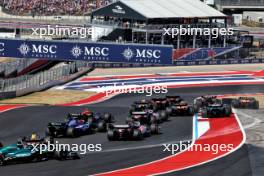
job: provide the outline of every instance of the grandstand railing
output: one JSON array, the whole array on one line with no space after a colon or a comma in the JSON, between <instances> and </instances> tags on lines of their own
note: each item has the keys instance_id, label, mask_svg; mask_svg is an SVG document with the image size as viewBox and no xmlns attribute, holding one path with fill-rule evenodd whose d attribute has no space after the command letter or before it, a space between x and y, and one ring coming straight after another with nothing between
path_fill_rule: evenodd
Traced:
<instances>
[{"instance_id":1,"label":"grandstand railing","mask_svg":"<svg viewBox=\"0 0 264 176\"><path fill-rule=\"evenodd\" d=\"M123 23L120 21L111 21L97 20L93 20L92 23L88 23L87 25L91 25L106 26L111 26L113 27L126 29L129 28L136 29L155 30L161 30L164 28L181 28L179 27L186 28L223 28L226 26L222 23L204 23L184 24L161 24L157 25L151 24L147 24L129 23Z\"/></svg>"},{"instance_id":2,"label":"grandstand railing","mask_svg":"<svg viewBox=\"0 0 264 176\"><path fill-rule=\"evenodd\" d=\"M264 6L264 1L262 0L215 0L215 4L217 5L224 6Z\"/></svg>"},{"instance_id":3,"label":"grandstand railing","mask_svg":"<svg viewBox=\"0 0 264 176\"><path fill-rule=\"evenodd\" d=\"M90 64L87 62L86 62L79 61L68 64L46 71L33 75L27 75L9 79L1 79L0 82L0 88L1 92L3 92L16 91L39 86L49 83L53 81L60 80L68 77L75 73L77 73L81 69L86 67L90 67Z\"/></svg>"}]
</instances>

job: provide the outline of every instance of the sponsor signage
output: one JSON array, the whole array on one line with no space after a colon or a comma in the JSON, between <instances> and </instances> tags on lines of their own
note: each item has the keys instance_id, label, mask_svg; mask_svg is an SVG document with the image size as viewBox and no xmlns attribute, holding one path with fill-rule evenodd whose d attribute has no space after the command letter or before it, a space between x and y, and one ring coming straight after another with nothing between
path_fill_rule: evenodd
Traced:
<instances>
[{"instance_id":1,"label":"sponsor signage","mask_svg":"<svg viewBox=\"0 0 264 176\"><path fill-rule=\"evenodd\" d=\"M113 13L124 14L126 14L125 10L119 5L116 5L112 10Z\"/></svg>"},{"instance_id":2,"label":"sponsor signage","mask_svg":"<svg viewBox=\"0 0 264 176\"><path fill-rule=\"evenodd\" d=\"M52 60L79 60L91 62L106 62L129 63L149 64L158 65L172 65L172 46L146 45L130 44L132 45L124 44L95 43L73 42L51 41L25 40L0 39L0 56L4 57L27 58L45 59Z\"/></svg>"}]
</instances>

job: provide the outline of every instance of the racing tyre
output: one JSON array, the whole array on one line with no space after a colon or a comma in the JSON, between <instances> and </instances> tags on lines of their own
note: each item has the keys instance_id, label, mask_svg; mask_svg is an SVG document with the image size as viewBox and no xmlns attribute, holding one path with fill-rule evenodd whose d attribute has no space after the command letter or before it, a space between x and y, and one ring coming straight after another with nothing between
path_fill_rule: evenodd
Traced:
<instances>
[{"instance_id":1,"label":"racing tyre","mask_svg":"<svg viewBox=\"0 0 264 176\"><path fill-rule=\"evenodd\" d=\"M105 112L104 117L105 122L110 123L112 122L112 115L110 113L106 113Z\"/></svg>"},{"instance_id":2,"label":"racing tyre","mask_svg":"<svg viewBox=\"0 0 264 176\"><path fill-rule=\"evenodd\" d=\"M61 160L66 160L67 158L67 151L55 151L55 153L54 154L56 159Z\"/></svg>"},{"instance_id":3,"label":"racing tyre","mask_svg":"<svg viewBox=\"0 0 264 176\"><path fill-rule=\"evenodd\" d=\"M143 136L141 132L137 129L136 129L134 130L133 131L133 139L136 140L142 140L143 138Z\"/></svg>"},{"instance_id":4,"label":"racing tyre","mask_svg":"<svg viewBox=\"0 0 264 176\"><path fill-rule=\"evenodd\" d=\"M236 98L235 100L232 100L231 105L235 108L239 108L239 102Z\"/></svg>"},{"instance_id":5,"label":"racing tyre","mask_svg":"<svg viewBox=\"0 0 264 176\"><path fill-rule=\"evenodd\" d=\"M160 115L162 121L167 121L168 120L168 116L166 112L167 111L162 111L161 110Z\"/></svg>"},{"instance_id":6,"label":"racing tyre","mask_svg":"<svg viewBox=\"0 0 264 176\"><path fill-rule=\"evenodd\" d=\"M230 116L232 111L230 106L225 106L225 115L229 117Z\"/></svg>"},{"instance_id":7,"label":"racing tyre","mask_svg":"<svg viewBox=\"0 0 264 176\"><path fill-rule=\"evenodd\" d=\"M152 124L151 127L151 133L154 134L160 134L160 127L156 124Z\"/></svg>"},{"instance_id":8,"label":"racing tyre","mask_svg":"<svg viewBox=\"0 0 264 176\"><path fill-rule=\"evenodd\" d=\"M259 109L259 101L255 101L253 108L254 109Z\"/></svg>"},{"instance_id":9,"label":"racing tyre","mask_svg":"<svg viewBox=\"0 0 264 176\"><path fill-rule=\"evenodd\" d=\"M109 141L114 141L115 139L114 131L112 130L108 130L107 133L107 137Z\"/></svg>"},{"instance_id":10,"label":"racing tyre","mask_svg":"<svg viewBox=\"0 0 264 176\"><path fill-rule=\"evenodd\" d=\"M172 109L169 107L166 108L166 113L169 115L173 114L172 113Z\"/></svg>"},{"instance_id":11,"label":"racing tyre","mask_svg":"<svg viewBox=\"0 0 264 176\"><path fill-rule=\"evenodd\" d=\"M71 127L67 128L67 133L66 131L67 136L72 137L76 137L77 136L74 128L69 128Z\"/></svg>"},{"instance_id":12,"label":"racing tyre","mask_svg":"<svg viewBox=\"0 0 264 176\"><path fill-rule=\"evenodd\" d=\"M98 127L97 127L99 132L106 132L107 128L106 122L104 121L99 121L98 123Z\"/></svg>"},{"instance_id":13,"label":"racing tyre","mask_svg":"<svg viewBox=\"0 0 264 176\"><path fill-rule=\"evenodd\" d=\"M153 110L156 111L158 110L158 107L155 103L153 106Z\"/></svg>"},{"instance_id":14,"label":"racing tyre","mask_svg":"<svg viewBox=\"0 0 264 176\"><path fill-rule=\"evenodd\" d=\"M6 164L4 160L4 158L1 154L0 157L0 166L4 166Z\"/></svg>"}]
</instances>

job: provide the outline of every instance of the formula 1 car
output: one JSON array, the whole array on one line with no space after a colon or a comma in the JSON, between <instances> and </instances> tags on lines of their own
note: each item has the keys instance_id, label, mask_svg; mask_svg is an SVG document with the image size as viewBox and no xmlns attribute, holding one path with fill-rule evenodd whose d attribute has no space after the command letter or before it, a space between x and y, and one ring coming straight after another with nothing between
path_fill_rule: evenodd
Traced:
<instances>
[{"instance_id":1,"label":"formula 1 car","mask_svg":"<svg viewBox=\"0 0 264 176\"><path fill-rule=\"evenodd\" d=\"M237 99L233 99L231 104L233 104L231 105L235 108L244 108L255 109L259 109L259 102L253 97L240 97Z\"/></svg>"},{"instance_id":2,"label":"formula 1 car","mask_svg":"<svg viewBox=\"0 0 264 176\"><path fill-rule=\"evenodd\" d=\"M131 114L126 120L127 123L134 121L139 121L144 124L146 124L159 123L160 121L159 120L161 119L158 119L158 116L153 116L152 113L147 112L149 111L142 111L140 112L132 112Z\"/></svg>"},{"instance_id":3,"label":"formula 1 car","mask_svg":"<svg viewBox=\"0 0 264 176\"><path fill-rule=\"evenodd\" d=\"M139 100L141 101L136 101L131 105L130 110L130 115L132 112L139 111L145 111L149 110L153 111L153 107L151 103L149 102L151 101L145 100Z\"/></svg>"},{"instance_id":4,"label":"formula 1 car","mask_svg":"<svg viewBox=\"0 0 264 176\"><path fill-rule=\"evenodd\" d=\"M142 124L138 121L134 121L126 125L117 125L109 124L108 132L107 133L107 137L109 141L122 140L141 140L145 137L148 137L152 135L153 134L159 134L160 132L160 128L157 124L145 125Z\"/></svg>"},{"instance_id":5,"label":"formula 1 car","mask_svg":"<svg viewBox=\"0 0 264 176\"><path fill-rule=\"evenodd\" d=\"M171 108L170 112L171 111L170 115L174 116L183 115L192 116L194 114L194 110L192 106L188 105L189 104L183 101L180 101L182 102L172 104L170 108Z\"/></svg>"},{"instance_id":6,"label":"formula 1 car","mask_svg":"<svg viewBox=\"0 0 264 176\"><path fill-rule=\"evenodd\" d=\"M216 103L215 104L211 104L207 106L202 108L201 111L201 116L204 118L209 118L224 117L228 117L230 116L232 112L231 105L224 104L220 104Z\"/></svg>"},{"instance_id":7,"label":"formula 1 car","mask_svg":"<svg viewBox=\"0 0 264 176\"><path fill-rule=\"evenodd\" d=\"M182 102L184 100L179 96L166 96L166 99L169 104L170 105Z\"/></svg>"},{"instance_id":8,"label":"formula 1 car","mask_svg":"<svg viewBox=\"0 0 264 176\"><path fill-rule=\"evenodd\" d=\"M167 113L164 111L154 111L153 106L150 101L146 100L140 100L142 101L138 101L134 102L130 108L130 115L137 114L135 113L140 113L145 114L143 113L148 113L151 118L152 122L157 123L155 122L160 123L164 121L167 121L169 117Z\"/></svg>"},{"instance_id":9,"label":"formula 1 car","mask_svg":"<svg viewBox=\"0 0 264 176\"><path fill-rule=\"evenodd\" d=\"M114 116L113 118L112 114L108 113L100 114L101 113L96 113L89 111L87 108L85 109L80 113L79 114L69 113L68 115L68 119L71 118L93 122L100 120L102 120L106 122L107 123L112 123L114 120Z\"/></svg>"},{"instance_id":10,"label":"formula 1 car","mask_svg":"<svg viewBox=\"0 0 264 176\"><path fill-rule=\"evenodd\" d=\"M211 104L217 103L221 103L221 101L219 98L218 100L216 96L212 96L210 95L208 96L202 96L194 99L194 110L195 112L199 112L200 108L207 106L209 106Z\"/></svg>"},{"instance_id":11,"label":"formula 1 car","mask_svg":"<svg viewBox=\"0 0 264 176\"><path fill-rule=\"evenodd\" d=\"M36 145L39 144L47 144L43 137L43 139L41 140L27 140L29 139L20 140L15 144L10 144L12 145L5 146L0 149L0 166L1 166L13 163L19 163L34 162L45 161L50 159L65 160L76 159L80 159L80 158L76 152L69 151L65 150L57 151L49 151L48 149L40 150L40 145Z\"/></svg>"},{"instance_id":12,"label":"formula 1 car","mask_svg":"<svg viewBox=\"0 0 264 176\"><path fill-rule=\"evenodd\" d=\"M93 133L97 131L102 132L106 132L107 130L107 123L113 122L113 117L110 115L105 115L104 118L101 114L97 113L94 113L86 112L86 114L69 114L68 117L64 123L55 123L53 122L48 124L46 131L46 135L48 136L57 137L77 137L81 135L89 134Z\"/></svg>"},{"instance_id":13,"label":"formula 1 car","mask_svg":"<svg viewBox=\"0 0 264 176\"><path fill-rule=\"evenodd\" d=\"M152 104L153 108L154 111L161 110L166 110L166 109L169 105L169 103L166 98L155 98L151 99L150 103Z\"/></svg>"}]
</instances>

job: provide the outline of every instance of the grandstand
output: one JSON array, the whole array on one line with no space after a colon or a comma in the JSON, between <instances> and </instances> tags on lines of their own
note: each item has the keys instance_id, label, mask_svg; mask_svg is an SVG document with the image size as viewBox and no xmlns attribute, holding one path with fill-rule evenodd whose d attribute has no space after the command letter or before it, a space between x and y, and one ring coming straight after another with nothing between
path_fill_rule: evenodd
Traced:
<instances>
[{"instance_id":1,"label":"grandstand","mask_svg":"<svg viewBox=\"0 0 264 176\"><path fill-rule=\"evenodd\" d=\"M85 15L89 14L94 10L101 7L106 5L112 2L112 0L74 0L76 1L68 0L26 0L28 1L22 0L1 0L0 2L0 6L2 6L4 11L10 14L17 15L28 15L32 16L41 15L47 16L54 15Z\"/></svg>"},{"instance_id":2,"label":"grandstand","mask_svg":"<svg viewBox=\"0 0 264 176\"><path fill-rule=\"evenodd\" d=\"M180 28L180 26L187 28L219 28L228 26L227 16L211 7L208 6L197 0L143 0L139 1L131 0L121 0L99 9L92 12L92 24L104 28L108 28L113 30L109 35L101 38L103 40L107 40L114 41L118 40L136 43L165 44L174 45L175 48L186 48L191 47L195 48L200 47L212 47L216 45L226 46L225 38L221 37L214 39L210 36L201 36L197 35L193 36L189 35L182 36L178 36L173 39L169 36L161 35L165 32L163 28Z\"/></svg>"},{"instance_id":3,"label":"grandstand","mask_svg":"<svg viewBox=\"0 0 264 176\"><path fill-rule=\"evenodd\" d=\"M264 1L262 0L214 0L215 6L220 10L226 13L230 14L241 13L244 11L263 11L264 9Z\"/></svg>"}]
</instances>

